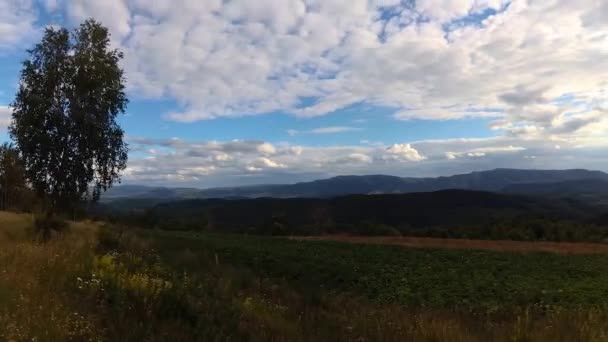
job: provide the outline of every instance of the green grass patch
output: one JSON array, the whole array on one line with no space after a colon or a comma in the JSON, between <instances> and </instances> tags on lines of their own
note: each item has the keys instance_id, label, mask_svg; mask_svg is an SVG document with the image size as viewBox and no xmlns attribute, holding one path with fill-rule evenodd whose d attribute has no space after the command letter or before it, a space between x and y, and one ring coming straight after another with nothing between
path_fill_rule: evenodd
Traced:
<instances>
[{"instance_id":1,"label":"green grass patch","mask_svg":"<svg viewBox=\"0 0 608 342\"><path fill-rule=\"evenodd\" d=\"M477 312L492 312L510 310L519 307L536 307L541 310L555 309L608 308L608 255L601 254L585 255L561 255L550 253L529 253L525 254L467 250L429 249L411 249L395 246L369 245L316 241L297 241L284 239L249 236L178 233L142 233L168 261L185 249L199 252L199 259L192 263L193 268L204 262L214 262L216 255L219 262L246 268L258 274L287 280L291 284L306 291L332 291L336 293L347 292L364 296L376 302L403 305L411 307L445 308Z\"/></svg>"}]
</instances>

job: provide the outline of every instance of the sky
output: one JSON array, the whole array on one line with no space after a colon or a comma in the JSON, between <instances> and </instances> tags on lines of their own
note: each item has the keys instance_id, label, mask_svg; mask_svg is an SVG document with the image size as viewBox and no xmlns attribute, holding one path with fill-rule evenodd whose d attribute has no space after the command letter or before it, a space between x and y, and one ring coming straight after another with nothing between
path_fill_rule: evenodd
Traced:
<instances>
[{"instance_id":1,"label":"sky","mask_svg":"<svg viewBox=\"0 0 608 342\"><path fill-rule=\"evenodd\" d=\"M223 0L0 0L0 141L8 141L6 127L10 123L11 105L18 83L20 63L48 25L72 27L92 16L110 29L113 47L125 52L121 65L125 72L130 105L120 120L130 147L128 167L122 175L125 184L203 187L298 182L346 174L388 174L400 176L439 176L504 167L548 169L585 168L608 171L608 1L594 0Z\"/></svg>"}]
</instances>

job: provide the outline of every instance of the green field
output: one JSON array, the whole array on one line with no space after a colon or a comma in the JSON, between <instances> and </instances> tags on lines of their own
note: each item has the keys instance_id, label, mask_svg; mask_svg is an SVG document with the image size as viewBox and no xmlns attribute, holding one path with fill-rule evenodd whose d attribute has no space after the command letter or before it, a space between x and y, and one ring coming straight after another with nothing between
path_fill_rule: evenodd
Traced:
<instances>
[{"instance_id":1,"label":"green field","mask_svg":"<svg viewBox=\"0 0 608 342\"><path fill-rule=\"evenodd\" d=\"M347 292L363 296L378 303L400 304L408 307L445 308L481 313L489 313L524 306L543 308L608 308L608 254L562 255L550 253L535 253L521 254L483 251L436 249L411 249L394 246L370 245L361 244L355 245L337 242L287 240L280 238L213 234L145 233L141 235L148 237L167 260L173 260L184 248L198 252L203 264L214 252L221 262L251 270L261 275L279 278L305 290L322 287L326 290L341 293Z\"/></svg>"},{"instance_id":2,"label":"green field","mask_svg":"<svg viewBox=\"0 0 608 342\"><path fill-rule=\"evenodd\" d=\"M466 250L412 249L394 246L358 245L335 242L294 241L281 238L126 230L91 222L73 223L69 231L54 237L47 245L34 241L30 216L0 214L0 340L74 341L489 341L602 341L608 339L608 329L605 325L608 315L608 255L562 255L543 253L517 254Z\"/></svg>"}]
</instances>

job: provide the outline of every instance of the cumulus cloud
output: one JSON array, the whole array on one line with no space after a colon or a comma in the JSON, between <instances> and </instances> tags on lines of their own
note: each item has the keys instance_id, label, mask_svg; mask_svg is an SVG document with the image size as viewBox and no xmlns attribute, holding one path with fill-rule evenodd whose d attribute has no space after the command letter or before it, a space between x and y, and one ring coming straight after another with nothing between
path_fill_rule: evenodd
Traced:
<instances>
[{"instance_id":1,"label":"cumulus cloud","mask_svg":"<svg viewBox=\"0 0 608 342\"><path fill-rule=\"evenodd\" d=\"M50 13L62 12L72 23L78 23L92 17L100 21L105 25L110 28L115 39L119 41L125 38L131 32L132 16L136 14L132 12L129 7L137 2L117 0L91 1L92 0L40 0L46 10Z\"/></svg>"},{"instance_id":2,"label":"cumulus cloud","mask_svg":"<svg viewBox=\"0 0 608 342\"><path fill-rule=\"evenodd\" d=\"M401 176L436 176L490 169L499 167L557 169L579 167L594 169L605 169L605 148L591 146L581 147L577 143L563 142L558 145L554 142L541 139L522 140L515 137L500 136L491 138L431 140L389 145L378 144L370 145L301 146L284 143L276 144L260 141L207 141L195 142L171 139L166 140L130 139L130 146L141 154L131 159L124 180L133 183L184 185L201 187L266 183L278 183L302 181L347 174L389 174ZM274 153L268 156L259 146L272 146Z\"/></svg>"},{"instance_id":3,"label":"cumulus cloud","mask_svg":"<svg viewBox=\"0 0 608 342\"><path fill-rule=\"evenodd\" d=\"M378 170L382 167L396 167L419 162L425 159L415 148L407 144L399 144L388 146L334 146L316 147L281 144L276 145L261 141L249 141L241 140L221 142L216 141L198 142L191 142L175 139L162 140L131 138L129 142L133 150L138 151L139 157L130 159L129 168L125 174L125 180L133 182L187 182L194 183L212 181L222 184L242 183L253 177L259 181L272 181L274 177L292 177L297 178L307 174L324 175L351 173L367 173L374 164ZM168 180L168 175L179 175L180 179L174 178Z\"/></svg>"},{"instance_id":4,"label":"cumulus cloud","mask_svg":"<svg viewBox=\"0 0 608 342\"><path fill-rule=\"evenodd\" d=\"M35 22L37 18L34 8L33 0L4 0L0 2L0 54L6 51L22 45L26 41L30 39L34 36L36 31L35 26Z\"/></svg>"},{"instance_id":5,"label":"cumulus cloud","mask_svg":"<svg viewBox=\"0 0 608 342\"><path fill-rule=\"evenodd\" d=\"M605 93L588 95L594 91L608 87L604 76L608 71L608 27L603 2L592 0L569 1L443 0L398 1L340 0L312 1L295 0L273 1L206 1L202 2L159 0L152 3L140 0L72 1L58 0L54 11L61 11L74 20L94 15L111 28L116 40L126 54L125 64L132 90L144 96L166 96L175 98L182 107L166 115L167 119L183 122L282 111L305 117L324 115L360 102L395 108L397 119L458 119L466 117L500 117L515 126L535 104L562 107L561 96L586 96L585 103L606 99ZM501 114L511 109L521 112L519 116Z\"/></svg>"},{"instance_id":6,"label":"cumulus cloud","mask_svg":"<svg viewBox=\"0 0 608 342\"><path fill-rule=\"evenodd\" d=\"M280 168L278 169L286 168L287 166L265 157L260 157L255 160L249 164L246 168L249 171L262 171L266 169L275 169Z\"/></svg>"},{"instance_id":7,"label":"cumulus cloud","mask_svg":"<svg viewBox=\"0 0 608 342\"><path fill-rule=\"evenodd\" d=\"M427 159L422 155L414 148L409 144L394 144L387 148L383 158L388 159L404 160L413 161L419 161Z\"/></svg>"}]
</instances>

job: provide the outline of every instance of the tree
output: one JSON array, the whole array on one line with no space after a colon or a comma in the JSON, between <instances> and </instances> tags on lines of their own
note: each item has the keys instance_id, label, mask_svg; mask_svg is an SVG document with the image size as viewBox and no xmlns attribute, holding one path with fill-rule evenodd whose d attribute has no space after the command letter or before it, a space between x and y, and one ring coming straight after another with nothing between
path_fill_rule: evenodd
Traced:
<instances>
[{"instance_id":1,"label":"tree","mask_svg":"<svg viewBox=\"0 0 608 342\"><path fill-rule=\"evenodd\" d=\"M17 150L11 145L6 143L0 146L0 210L14 209L18 207L22 210L22 201L27 190L23 165L22 164Z\"/></svg>"},{"instance_id":2,"label":"tree","mask_svg":"<svg viewBox=\"0 0 608 342\"><path fill-rule=\"evenodd\" d=\"M109 48L110 36L107 29L91 18L83 23L71 33L65 28L47 28L41 42L28 52L30 57L23 62L19 89L12 104L13 112L10 133L23 160L26 176L36 194L44 200L49 216L60 211L67 212L83 200L97 200L101 193L120 180L120 172L126 167L127 155L127 145L123 140L124 132L116 121L118 115L125 112L128 101L124 91L125 83L123 72L118 64L124 55L119 51Z\"/></svg>"}]
</instances>

